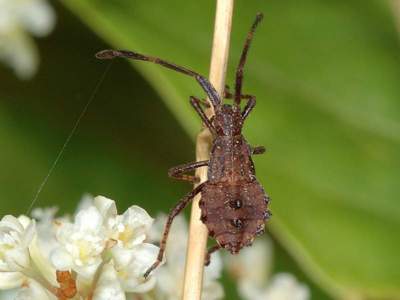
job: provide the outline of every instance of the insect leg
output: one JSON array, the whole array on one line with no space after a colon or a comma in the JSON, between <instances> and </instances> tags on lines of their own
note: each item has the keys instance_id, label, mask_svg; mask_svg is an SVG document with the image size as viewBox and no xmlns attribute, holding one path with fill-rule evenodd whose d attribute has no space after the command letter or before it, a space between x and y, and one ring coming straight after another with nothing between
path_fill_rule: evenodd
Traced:
<instances>
[{"instance_id":1,"label":"insect leg","mask_svg":"<svg viewBox=\"0 0 400 300\"><path fill-rule=\"evenodd\" d=\"M200 101L198 98L191 96L190 98L190 102L193 107L199 115L201 118L204 124L208 127L211 132L215 132L215 129L211 122L202 109L200 105Z\"/></svg>"},{"instance_id":2,"label":"insect leg","mask_svg":"<svg viewBox=\"0 0 400 300\"><path fill-rule=\"evenodd\" d=\"M205 261L204 265L207 266L210 264L211 254L217 251L222 248L218 243L217 245L213 246L210 248L208 250L205 257Z\"/></svg>"},{"instance_id":3,"label":"insect leg","mask_svg":"<svg viewBox=\"0 0 400 300\"><path fill-rule=\"evenodd\" d=\"M171 177L180 180L189 181L194 183L197 182L197 178L195 176L182 174L188 172L200 167L207 166L209 162L208 160L204 160L206 161L201 161L188 163L177 166L169 169L168 172L169 177Z\"/></svg>"},{"instance_id":4,"label":"insect leg","mask_svg":"<svg viewBox=\"0 0 400 300\"><path fill-rule=\"evenodd\" d=\"M198 99L201 105L202 104L204 107L209 108L211 107L209 103L206 99Z\"/></svg>"},{"instance_id":5,"label":"insect leg","mask_svg":"<svg viewBox=\"0 0 400 300\"><path fill-rule=\"evenodd\" d=\"M243 120L245 120L255 106L256 104L256 97L254 96L247 95L245 96L249 96L248 101L246 105L243 110L242 115Z\"/></svg>"},{"instance_id":6,"label":"insect leg","mask_svg":"<svg viewBox=\"0 0 400 300\"><path fill-rule=\"evenodd\" d=\"M247 56L248 51L256 28L259 23L262 19L263 18L263 14L262 13L258 13L254 22L249 32L248 33L245 43L236 72L235 93L235 104L238 105L240 104L243 76L243 71Z\"/></svg>"},{"instance_id":7,"label":"insect leg","mask_svg":"<svg viewBox=\"0 0 400 300\"><path fill-rule=\"evenodd\" d=\"M224 94L224 99L233 99L233 94L231 93L229 85L225 85ZM240 99L249 99L253 97L254 97L254 96L246 94L242 94L240 97Z\"/></svg>"},{"instance_id":8,"label":"insect leg","mask_svg":"<svg viewBox=\"0 0 400 300\"><path fill-rule=\"evenodd\" d=\"M233 97L233 95L230 90L230 86L226 84L224 90L224 97L222 98L227 99L232 99Z\"/></svg>"},{"instance_id":9,"label":"insect leg","mask_svg":"<svg viewBox=\"0 0 400 300\"><path fill-rule=\"evenodd\" d=\"M169 213L167 221L165 225L162 239L160 243L160 249L158 254L157 259L151 267L145 272L144 277L147 278L153 270L157 268L160 264L162 262L166 246L166 244L171 225L174 219L186 206L203 188L206 182L204 182L196 187L177 203L173 209Z\"/></svg>"},{"instance_id":10,"label":"insect leg","mask_svg":"<svg viewBox=\"0 0 400 300\"><path fill-rule=\"evenodd\" d=\"M255 147L251 147L251 155L256 155L265 153L266 150L264 146L257 146Z\"/></svg>"},{"instance_id":11,"label":"insect leg","mask_svg":"<svg viewBox=\"0 0 400 300\"><path fill-rule=\"evenodd\" d=\"M208 96L215 109L222 104L222 102L218 94L218 93L208 79L196 72L192 70L186 68L166 61L157 57L148 56L136 52L123 50L104 50L99 52L95 56L99 59L112 59L116 57L123 57L131 59L145 61L154 63L181 73L195 78L201 86Z\"/></svg>"}]
</instances>

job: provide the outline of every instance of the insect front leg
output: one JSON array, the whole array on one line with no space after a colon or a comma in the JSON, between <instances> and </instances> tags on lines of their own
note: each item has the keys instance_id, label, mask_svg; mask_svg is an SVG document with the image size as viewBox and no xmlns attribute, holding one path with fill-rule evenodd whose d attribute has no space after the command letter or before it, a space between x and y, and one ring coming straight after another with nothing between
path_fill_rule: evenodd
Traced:
<instances>
[{"instance_id":1,"label":"insect front leg","mask_svg":"<svg viewBox=\"0 0 400 300\"><path fill-rule=\"evenodd\" d=\"M248 99L249 99L246 104L246 105L243 110L242 115L243 120L245 120L250 113L252 111L256 104L256 97L254 96L250 96L250 94Z\"/></svg>"},{"instance_id":2,"label":"insect front leg","mask_svg":"<svg viewBox=\"0 0 400 300\"><path fill-rule=\"evenodd\" d=\"M266 150L264 146L257 146L255 147L251 147L251 155L257 155L265 153Z\"/></svg>"},{"instance_id":3,"label":"insect front leg","mask_svg":"<svg viewBox=\"0 0 400 300\"><path fill-rule=\"evenodd\" d=\"M225 85L224 94L224 99L233 99L233 94L231 93L229 85ZM254 97L254 96L246 94L242 94L240 97L240 99L249 99L253 97Z\"/></svg>"},{"instance_id":4,"label":"insect front leg","mask_svg":"<svg viewBox=\"0 0 400 300\"><path fill-rule=\"evenodd\" d=\"M212 107L211 106L207 100L205 99L198 99L201 105L203 105L203 107L208 108Z\"/></svg>"},{"instance_id":5,"label":"insect front leg","mask_svg":"<svg viewBox=\"0 0 400 300\"><path fill-rule=\"evenodd\" d=\"M214 133L215 131L215 129L211 122L203 110L200 105L201 100L193 96L190 97L190 102L193 107L196 111L202 120L204 124L208 127L210 131Z\"/></svg>"},{"instance_id":6,"label":"insect front leg","mask_svg":"<svg viewBox=\"0 0 400 300\"><path fill-rule=\"evenodd\" d=\"M193 171L191 170L194 170L200 167L207 166L209 162L209 160L204 160L206 161L201 161L188 163L180 165L177 166L169 169L168 172L169 177L171 177L179 180L188 181L194 183L198 182L198 178L192 175L187 175L182 173Z\"/></svg>"},{"instance_id":7,"label":"insect front leg","mask_svg":"<svg viewBox=\"0 0 400 300\"><path fill-rule=\"evenodd\" d=\"M211 254L221 249L222 247L218 244L214 246L208 249L208 250L205 257L205 261L204 265L207 266L210 264Z\"/></svg>"},{"instance_id":8,"label":"insect front leg","mask_svg":"<svg viewBox=\"0 0 400 300\"><path fill-rule=\"evenodd\" d=\"M145 272L144 277L147 278L153 270L157 268L160 264L162 262L166 246L168 236L172 223L174 219L186 206L204 187L206 182L204 182L196 187L177 203L175 207L169 213L167 221L165 225L162 239L160 243L160 249L156 260L152 266Z\"/></svg>"},{"instance_id":9,"label":"insect front leg","mask_svg":"<svg viewBox=\"0 0 400 300\"><path fill-rule=\"evenodd\" d=\"M230 91L230 86L226 84L224 90L224 99L233 99L233 95Z\"/></svg>"}]
</instances>

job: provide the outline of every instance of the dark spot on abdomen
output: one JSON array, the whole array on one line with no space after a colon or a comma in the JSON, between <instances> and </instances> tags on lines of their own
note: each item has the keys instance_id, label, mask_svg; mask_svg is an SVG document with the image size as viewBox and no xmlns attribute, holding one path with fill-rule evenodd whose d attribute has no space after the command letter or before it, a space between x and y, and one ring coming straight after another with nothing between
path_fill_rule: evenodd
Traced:
<instances>
[{"instance_id":1,"label":"dark spot on abdomen","mask_svg":"<svg viewBox=\"0 0 400 300\"><path fill-rule=\"evenodd\" d=\"M242 220L238 219L233 219L232 218L231 223L235 228L239 229L243 228L243 224L244 225Z\"/></svg>"},{"instance_id":2,"label":"dark spot on abdomen","mask_svg":"<svg viewBox=\"0 0 400 300\"><path fill-rule=\"evenodd\" d=\"M235 200L231 200L229 203L230 207L234 209L240 209L243 205L243 203L241 199L237 199Z\"/></svg>"}]
</instances>

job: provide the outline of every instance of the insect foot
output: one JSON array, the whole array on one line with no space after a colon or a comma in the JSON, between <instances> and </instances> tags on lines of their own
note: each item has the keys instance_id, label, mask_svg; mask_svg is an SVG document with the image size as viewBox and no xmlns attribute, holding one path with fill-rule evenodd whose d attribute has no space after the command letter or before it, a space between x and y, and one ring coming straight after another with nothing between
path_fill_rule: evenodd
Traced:
<instances>
[{"instance_id":1,"label":"insect foot","mask_svg":"<svg viewBox=\"0 0 400 300\"><path fill-rule=\"evenodd\" d=\"M144 274L143 276L146 280L148 278L152 271L153 271L160 265L161 261L157 260L156 261Z\"/></svg>"}]
</instances>

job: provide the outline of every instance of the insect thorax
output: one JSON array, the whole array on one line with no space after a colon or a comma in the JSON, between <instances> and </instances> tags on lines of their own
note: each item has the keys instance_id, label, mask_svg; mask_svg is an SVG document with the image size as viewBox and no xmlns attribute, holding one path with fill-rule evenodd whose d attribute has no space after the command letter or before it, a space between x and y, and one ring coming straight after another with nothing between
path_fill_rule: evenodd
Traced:
<instances>
[{"instance_id":1,"label":"insect thorax","mask_svg":"<svg viewBox=\"0 0 400 300\"><path fill-rule=\"evenodd\" d=\"M216 110L214 119L213 124L216 130L218 136L231 136L240 135L242 130L243 120L239 106L225 104Z\"/></svg>"},{"instance_id":2,"label":"insect thorax","mask_svg":"<svg viewBox=\"0 0 400 300\"><path fill-rule=\"evenodd\" d=\"M250 148L246 141L242 135L228 137L226 136L218 136L214 141L212 149L208 172L208 180L213 183L218 182L250 182L255 180L255 174L253 162L250 155Z\"/></svg>"}]
</instances>

